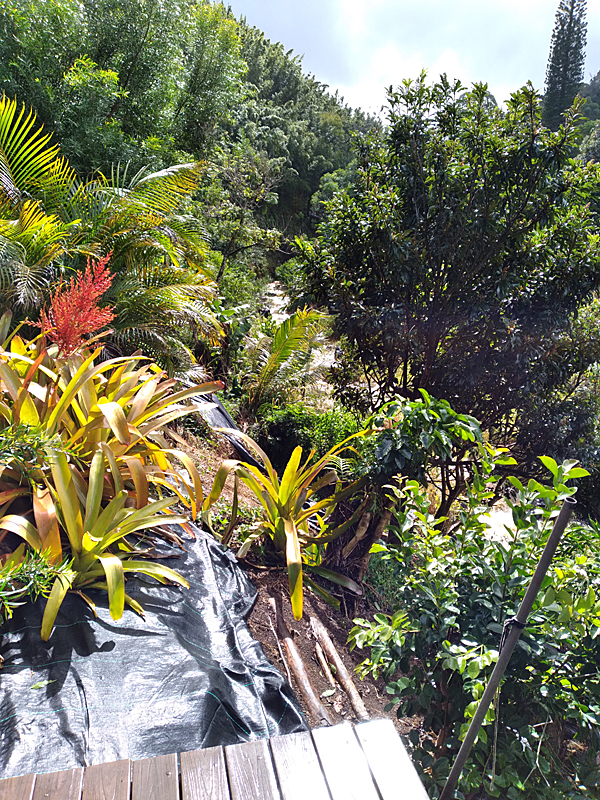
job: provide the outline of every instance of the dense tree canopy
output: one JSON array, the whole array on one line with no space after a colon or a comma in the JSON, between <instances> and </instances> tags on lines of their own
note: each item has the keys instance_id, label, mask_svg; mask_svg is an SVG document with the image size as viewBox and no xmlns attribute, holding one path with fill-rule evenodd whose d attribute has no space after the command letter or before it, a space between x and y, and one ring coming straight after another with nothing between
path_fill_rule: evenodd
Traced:
<instances>
[{"instance_id":1,"label":"dense tree canopy","mask_svg":"<svg viewBox=\"0 0 600 800\"><path fill-rule=\"evenodd\" d=\"M310 229L310 202L323 175L348 166L353 134L371 129L376 122L361 112L353 110L315 78L303 72L301 57L266 39L262 32L243 21L237 22L223 3L206 0L180 0L176 2L125 0L56 0L34 4L27 0L11 0L0 8L0 87L6 95L35 110L40 121L53 132L74 169L81 175L100 170L109 173L112 164L130 162L135 169L148 164L157 169L181 162L183 153L194 159L208 159L218 168L224 150L241 146L255 158L276 159L280 165L277 191L264 219L265 226L297 231Z\"/></svg>"},{"instance_id":2,"label":"dense tree canopy","mask_svg":"<svg viewBox=\"0 0 600 800\"><path fill-rule=\"evenodd\" d=\"M244 102L234 109L224 128L225 134L236 139L242 139L270 158L282 158L283 162L278 190L279 203L271 209L271 219L282 227L290 227L294 230L306 229L311 197L318 190L321 176L347 166L351 158L351 143L354 135L366 132L378 124L376 120L347 106L338 96L329 94L326 86L303 72L301 58L278 43L269 42L261 31L248 25L243 20L240 24L241 52L248 68L244 81L246 96Z\"/></svg>"},{"instance_id":3,"label":"dense tree canopy","mask_svg":"<svg viewBox=\"0 0 600 800\"><path fill-rule=\"evenodd\" d=\"M312 293L336 313L338 331L346 337L346 351L334 370L338 396L347 403L363 409L375 407L396 394L415 399L420 388L449 400L457 410L475 414L486 428L512 424L515 410L526 410L599 357L599 341L594 335L578 348L571 330L572 321L600 283L597 221L587 202L600 191L599 167L574 162L569 158L576 131L576 112L569 112L564 129L555 134L540 126L540 99L530 85L512 96L505 113L489 102L484 84L467 91L445 79L429 87L423 75L390 94L389 126L383 134L376 133L360 144L355 182L331 200L315 246L303 243Z\"/></svg>"},{"instance_id":4,"label":"dense tree canopy","mask_svg":"<svg viewBox=\"0 0 600 800\"><path fill-rule=\"evenodd\" d=\"M578 93L586 100L586 104L584 108L584 115L590 120L595 120L600 118L600 71L588 83L580 86Z\"/></svg>"},{"instance_id":5,"label":"dense tree canopy","mask_svg":"<svg viewBox=\"0 0 600 800\"><path fill-rule=\"evenodd\" d=\"M124 0L97 0L81 3L70 0L32 4L27 0L13 0L0 10L0 79L2 91L35 109L41 121L54 131L75 168L81 172L108 168L115 161L134 160L140 166L166 150L180 149L199 155L206 148L219 119L240 96L241 76L245 70L235 21L221 3L187 0L175 2ZM155 166L167 165L159 160ZM165 155L173 163L174 156Z\"/></svg>"}]
</instances>

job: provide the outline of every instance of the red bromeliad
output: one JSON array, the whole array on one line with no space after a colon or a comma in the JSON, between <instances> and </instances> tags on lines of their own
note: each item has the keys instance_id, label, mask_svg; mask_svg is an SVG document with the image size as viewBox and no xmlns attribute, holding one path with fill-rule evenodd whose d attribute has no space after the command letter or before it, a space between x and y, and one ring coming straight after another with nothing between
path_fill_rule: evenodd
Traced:
<instances>
[{"instance_id":1,"label":"red bromeliad","mask_svg":"<svg viewBox=\"0 0 600 800\"><path fill-rule=\"evenodd\" d=\"M110 308L102 309L98 307L98 301L111 285L113 277L107 267L112 252L94 263L88 259L86 270L71 279L68 285L61 284L51 297L49 310L43 309L40 315L40 324L44 333L57 344L61 353L65 356L70 356L85 343L86 336L99 330L114 319L114 314Z\"/></svg>"}]
</instances>

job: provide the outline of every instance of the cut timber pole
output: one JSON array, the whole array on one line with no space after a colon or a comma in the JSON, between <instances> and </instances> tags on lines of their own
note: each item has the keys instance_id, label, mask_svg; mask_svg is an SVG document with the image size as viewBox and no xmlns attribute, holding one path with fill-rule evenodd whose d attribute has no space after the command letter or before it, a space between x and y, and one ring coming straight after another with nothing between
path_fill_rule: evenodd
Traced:
<instances>
[{"instance_id":1,"label":"cut timber pole","mask_svg":"<svg viewBox=\"0 0 600 800\"><path fill-rule=\"evenodd\" d=\"M358 692L326 629L320 621L314 617L310 617L310 621L311 627L315 636L336 670L336 677L342 687L348 696L351 704L358 719L362 721L369 720L369 715L363 701Z\"/></svg>"},{"instance_id":2,"label":"cut timber pole","mask_svg":"<svg viewBox=\"0 0 600 800\"><path fill-rule=\"evenodd\" d=\"M298 650L284 621L280 597L270 597L269 602L275 615L277 631L285 647L291 670L310 711L316 722L322 724L333 725L330 714L320 701L311 681L303 661Z\"/></svg>"},{"instance_id":3,"label":"cut timber pole","mask_svg":"<svg viewBox=\"0 0 600 800\"><path fill-rule=\"evenodd\" d=\"M439 800L450 800L453 796L460 776L492 700L497 690L521 632L525 628L529 614L551 562L561 537L567 525L576 502L573 498L567 498L564 502L521 605L515 617L506 621L497 662L491 676L455 761Z\"/></svg>"},{"instance_id":4,"label":"cut timber pole","mask_svg":"<svg viewBox=\"0 0 600 800\"><path fill-rule=\"evenodd\" d=\"M318 641L315 644L315 652L318 660L322 669L324 676L335 690L337 687L324 653L322 648Z\"/></svg>"}]
</instances>

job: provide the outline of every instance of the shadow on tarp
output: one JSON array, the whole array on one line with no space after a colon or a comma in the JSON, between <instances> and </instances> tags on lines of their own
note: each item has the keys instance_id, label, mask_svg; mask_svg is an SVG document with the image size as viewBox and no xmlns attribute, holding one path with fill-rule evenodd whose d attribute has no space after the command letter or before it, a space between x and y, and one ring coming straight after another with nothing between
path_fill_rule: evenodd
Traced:
<instances>
[{"instance_id":1,"label":"shadow on tarp","mask_svg":"<svg viewBox=\"0 0 600 800\"><path fill-rule=\"evenodd\" d=\"M190 580L190 590L137 580L128 582L128 592L146 608L145 620L127 608L121 621L114 622L107 611L105 592L89 592L98 606L98 619L80 597L68 594L61 608L54 631L46 644L39 639L44 600L21 607L1 630L0 652L5 662L0 674L0 778L46 772L127 758L136 759L308 730L290 686L267 660L260 645L251 636L245 621L256 599L256 592L229 552L225 552L211 536L197 530L197 541L186 540L186 552L160 544L160 549L175 556L163 561Z\"/></svg>"}]
</instances>

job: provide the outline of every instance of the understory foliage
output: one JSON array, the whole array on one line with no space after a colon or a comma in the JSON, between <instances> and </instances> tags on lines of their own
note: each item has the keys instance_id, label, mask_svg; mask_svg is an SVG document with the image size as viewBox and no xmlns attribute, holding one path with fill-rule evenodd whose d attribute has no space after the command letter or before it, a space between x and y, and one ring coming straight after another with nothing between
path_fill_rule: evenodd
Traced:
<instances>
[{"instance_id":1,"label":"understory foliage","mask_svg":"<svg viewBox=\"0 0 600 800\"><path fill-rule=\"evenodd\" d=\"M341 441L359 431L359 424L355 417L347 411L337 408L326 411L317 411L303 402L289 404L284 407L267 410L258 420L259 433L256 438L261 447L269 450L273 464L277 470L284 468L295 447L301 446L306 453L314 448L316 457L319 458Z\"/></svg>"},{"instance_id":2,"label":"understory foliage","mask_svg":"<svg viewBox=\"0 0 600 800\"><path fill-rule=\"evenodd\" d=\"M384 676L391 703L400 717L420 715L424 734L410 733L414 757L431 797L437 797L495 663L504 623L516 613L549 535L553 521L564 499L576 492L568 483L587 474L571 460L559 465L551 458L541 458L551 475L551 483L522 482L511 476L510 523L491 529L488 506L498 476L494 474L496 455L490 448L479 469L473 468L450 531L444 532L444 519L432 517L427 491L415 481L402 480L390 489L398 501L388 540L375 545L376 556L370 579L378 590L393 595L393 613L376 613L374 621L357 618L349 639L352 645L370 650L360 670ZM460 781L460 797L476 800L492 797L529 800L557 797L595 797L600 780L596 757L599 750L600 686L597 664L600 657L600 571L596 558L600 530L572 523L563 538L508 667L500 692L490 709Z\"/></svg>"}]
</instances>

